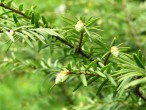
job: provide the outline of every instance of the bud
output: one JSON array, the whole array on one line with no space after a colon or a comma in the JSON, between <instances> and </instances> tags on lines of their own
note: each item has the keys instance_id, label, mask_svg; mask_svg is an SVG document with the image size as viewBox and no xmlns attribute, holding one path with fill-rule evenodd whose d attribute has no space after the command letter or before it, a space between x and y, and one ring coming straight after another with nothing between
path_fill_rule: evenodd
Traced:
<instances>
[{"instance_id":1,"label":"bud","mask_svg":"<svg viewBox=\"0 0 146 110\"><path fill-rule=\"evenodd\" d=\"M58 84L65 81L68 77L68 74L70 74L70 71L66 70L64 71L62 71L58 74L57 75L55 80L55 84Z\"/></svg>"},{"instance_id":2,"label":"bud","mask_svg":"<svg viewBox=\"0 0 146 110\"><path fill-rule=\"evenodd\" d=\"M111 47L111 52L113 56L118 57L119 53L119 51L117 47L116 46L112 46L114 47Z\"/></svg>"},{"instance_id":3,"label":"bud","mask_svg":"<svg viewBox=\"0 0 146 110\"><path fill-rule=\"evenodd\" d=\"M83 31L84 25L84 24L80 19L75 26L76 31L80 32Z\"/></svg>"},{"instance_id":4,"label":"bud","mask_svg":"<svg viewBox=\"0 0 146 110\"><path fill-rule=\"evenodd\" d=\"M12 35L14 35L14 31L12 30L11 29L9 33Z\"/></svg>"}]
</instances>

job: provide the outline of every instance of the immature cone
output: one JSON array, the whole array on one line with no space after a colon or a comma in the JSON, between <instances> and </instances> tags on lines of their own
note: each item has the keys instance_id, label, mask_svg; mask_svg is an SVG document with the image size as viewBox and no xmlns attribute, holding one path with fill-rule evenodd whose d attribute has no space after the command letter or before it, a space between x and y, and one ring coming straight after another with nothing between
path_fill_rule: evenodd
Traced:
<instances>
[{"instance_id":1,"label":"immature cone","mask_svg":"<svg viewBox=\"0 0 146 110\"><path fill-rule=\"evenodd\" d=\"M67 70L64 71L61 71L61 72L57 74L55 81L55 84L58 84L63 82L68 78L68 74L71 72Z\"/></svg>"},{"instance_id":2,"label":"immature cone","mask_svg":"<svg viewBox=\"0 0 146 110\"><path fill-rule=\"evenodd\" d=\"M80 32L83 31L84 27L84 24L80 19L75 26L76 31Z\"/></svg>"},{"instance_id":3,"label":"immature cone","mask_svg":"<svg viewBox=\"0 0 146 110\"><path fill-rule=\"evenodd\" d=\"M111 47L111 52L113 56L118 57L119 53L119 51L117 47L116 46L112 46L114 47Z\"/></svg>"}]
</instances>

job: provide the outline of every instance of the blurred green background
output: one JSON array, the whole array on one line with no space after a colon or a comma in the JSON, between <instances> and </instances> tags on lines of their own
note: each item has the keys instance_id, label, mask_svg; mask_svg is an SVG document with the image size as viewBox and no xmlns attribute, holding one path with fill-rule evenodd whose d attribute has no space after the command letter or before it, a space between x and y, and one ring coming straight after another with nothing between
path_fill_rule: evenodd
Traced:
<instances>
[{"instance_id":1,"label":"blurred green background","mask_svg":"<svg viewBox=\"0 0 146 110\"><path fill-rule=\"evenodd\" d=\"M70 109L78 110L82 110L81 107L90 104L94 104L96 101L95 95L92 91L94 87L89 87L84 90L84 87L78 91L74 93L72 92L74 83L72 86L65 85L55 86L51 93L49 91L50 87L55 83L49 80L54 78L49 76L48 75L49 71L53 70L53 66L55 65L54 60L62 56L56 55L48 49L44 49L39 53L36 49L33 50L22 44L14 44L7 53L5 52L8 46L4 41L1 41L0 46L0 54L1 61L0 70L0 110L72 110ZM112 37L117 37L119 43L122 43L126 46L131 47L131 50L128 52L134 52L141 48L146 58L146 11L146 2L143 0L45 0L47 1L39 0L23 0L25 1L18 0L14 0L13 6L17 8L20 4L24 4L24 9L26 10L31 8L31 6L37 6L36 10L40 13L46 17L52 27L63 27L64 23L61 16L70 16L70 15L78 17L78 18L82 16L87 17L93 16L93 18L99 17L100 18L97 22L97 26L99 24L104 31L98 32L101 36L105 38L106 42L111 42ZM51 68L49 70L45 67L44 60L49 64ZM18 65L23 62L24 65ZM16 56L18 60L14 60ZM53 49L57 47L52 46ZM43 71L41 67L45 68ZM21 50L18 49L21 48Z\"/></svg>"}]
</instances>

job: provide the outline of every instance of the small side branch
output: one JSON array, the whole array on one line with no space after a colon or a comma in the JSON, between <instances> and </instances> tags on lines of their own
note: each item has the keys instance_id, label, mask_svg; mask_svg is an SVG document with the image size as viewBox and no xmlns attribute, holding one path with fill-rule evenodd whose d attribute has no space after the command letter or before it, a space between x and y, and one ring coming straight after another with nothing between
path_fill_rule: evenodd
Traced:
<instances>
[{"instance_id":1,"label":"small side branch","mask_svg":"<svg viewBox=\"0 0 146 110\"><path fill-rule=\"evenodd\" d=\"M109 52L106 57L103 63L105 65L106 65L109 58L110 58L111 52Z\"/></svg>"},{"instance_id":2,"label":"small side branch","mask_svg":"<svg viewBox=\"0 0 146 110\"><path fill-rule=\"evenodd\" d=\"M58 40L71 48L74 48L74 46L66 40L58 36L52 36L52 37L57 39Z\"/></svg>"},{"instance_id":3,"label":"small side branch","mask_svg":"<svg viewBox=\"0 0 146 110\"><path fill-rule=\"evenodd\" d=\"M64 44L70 47L70 48L74 48L76 47L71 44L71 43L64 39L59 37L60 36L53 36L51 37L55 38ZM94 60L90 59L90 56L81 50L81 47L80 49L78 48L77 54L78 53L84 57L92 61ZM80 45L81 45L81 44L80 43Z\"/></svg>"},{"instance_id":4,"label":"small side branch","mask_svg":"<svg viewBox=\"0 0 146 110\"><path fill-rule=\"evenodd\" d=\"M22 12L14 8L12 8L2 3L0 3L0 7L2 7L16 13L17 14L18 14L28 19L29 19L31 18Z\"/></svg>"},{"instance_id":5,"label":"small side branch","mask_svg":"<svg viewBox=\"0 0 146 110\"><path fill-rule=\"evenodd\" d=\"M80 38L78 50L80 51L82 46L83 36L84 38L84 32L81 32L80 34Z\"/></svg>"},{"instance_id":6,"label":"small side branch","mask_svg":"<svg viewBox=\"0 0 146 110\"><path fill-rule=\"evenodd\" d=\"M81 32L80 35L80 39L79 44L77 50L78 53L92 61L94 60L90 59L90 56L83 52L82 49L82 45L84 34L84 32Z\"/></svg>"},{"instance_id":7,"label":"small side branch","mask_svg":"<svg viewBox=\"0 0 146 110\"><path fill-rule=\"evenodd\" d=\"M135 89L135 94L137 95L146 102L146 97L140 90L140 85L137 85Z\"/></svg>"}]
</instances>

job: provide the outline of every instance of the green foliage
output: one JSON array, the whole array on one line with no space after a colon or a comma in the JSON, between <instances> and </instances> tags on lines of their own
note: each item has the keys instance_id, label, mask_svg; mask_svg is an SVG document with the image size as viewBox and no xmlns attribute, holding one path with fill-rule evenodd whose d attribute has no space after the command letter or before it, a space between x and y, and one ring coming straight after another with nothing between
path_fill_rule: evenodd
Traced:
<instances>
[{"instance_id":1,"label":"green foliage","mask_svg":"<svg viewBox=\"0 0 146 110\"><path fill-rule=\"evenodd\" d=\"M1 55L0 56L0 85L1 89L0 94L0 110L12 110L16 109L25 110L48 110L46 109L55 110L116 110L141 110L145 109L146 95L146 64L145 57L146 53L145 48L145 24L145 2L137 1L129 1L123 0L119 1L111 0L83 0L75 1L71 0L62 2L57 0L47 1L45 3L50 5L43 9L44 3L40 3L40 1L24 1L28 4L23 4L19 1L9 0L11 1L1 0L0 5L0 46L3 48L0 48ZM33 4L33 2L37 3L38 11L36 6L28 7L29 2ZM54 83L57 77L58 83ZM137 9L133 8L137 5ZM120 37L115 37L116 34ZM20 3L20 5L15 5ZM58 7L54 9L57 5Z\"/></svg>"}]
</instances>

